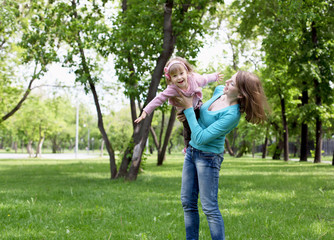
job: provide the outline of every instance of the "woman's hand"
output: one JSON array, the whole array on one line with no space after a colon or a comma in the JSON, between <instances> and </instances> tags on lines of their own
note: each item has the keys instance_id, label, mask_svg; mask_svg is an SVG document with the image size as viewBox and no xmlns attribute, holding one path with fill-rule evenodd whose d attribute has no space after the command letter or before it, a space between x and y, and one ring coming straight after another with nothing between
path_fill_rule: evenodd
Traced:
<instances>
[{"instance_id":1,"label":"woman's hand","mask_svg":"<svg viewBox=\"0 0 334 240\"><path fill-rule=\"evenodd\" d=\"M190 108L193 107L193 97L191 96L192 97L187 97L182 94L178 89L177 91L179 95L179 97L173 97L173 99L177 105L183 108L184 109Z\"/></svg>"},{"instance_id":2,"label":"woman's hand","mask_svg":"<svg viewBox=\"0 0 334 240\"><path fill-rule=\"evenodd\" d=\"M180 113L178 114L177 114L176 118L181 122L187 121L186 120L186 115L185 117L184 113Z\"/></svg>"}]
</instances>

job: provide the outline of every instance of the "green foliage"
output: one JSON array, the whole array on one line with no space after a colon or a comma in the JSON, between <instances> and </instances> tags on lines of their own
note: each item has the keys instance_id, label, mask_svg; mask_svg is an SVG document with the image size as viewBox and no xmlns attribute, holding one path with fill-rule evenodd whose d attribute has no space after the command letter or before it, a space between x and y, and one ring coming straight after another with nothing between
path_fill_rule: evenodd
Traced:
<instances>
[{"instance_id":1,"label":"green foliage","mask_svg":"<svg viewBox=\"0 0 334 240\"><path fill-rule=\"evenodd\" d=\"M152 75L157 59L162 51L163 41L164 6L165 2L160 0L152 1L148 4L144 1L131 0L133 1L127 1L127 7L124 13L121 9L114 21L114 26L110 40L110 52L116 53L115 69L120 82L124 83L125 95L132 96L144 102L146 98ZM208 26L212 24L214 16L209 16L206 20L202 15L213 9L219 1L212 3L209 1L189 1L188 5L181 1L174 1L172 14L173 34L177 54L182 56L188 58L190 62L195 58L204 41L196 36L203 36L208 30ZM165 86L163 82L162 86Z\"/></svg>"},{"instance_id":2,"label":"green foliage","mask_svg":"<svg viewBox=\"0 0 334 240\"><path fill-rule=\"evenodd\" d=\"M123 153L126 149L129 144L133 131L131 116L129 114L129 109L127 108L123 108L118 112L114 112L108 116L105 117L106 121L106 129L110 134L110 142L112 143L114 150Z\"/></svg>"},{"instance_id":3,"label":"green foliage","mask_svg":"<svg viewBox=\"0 0 334 240\"><path fill-rule=\"evenodd\" d=\"M135 182L126 182L122 179L109 181L108 159L74 160L38 160L32 159L0 160L0 181L7 184L1 184L2 201L0 205L0 224L4 227L1 233L1 239L113 239L117 240L134 239L185 239L183 211L180 199L180 193L183 156L179 154L168 155L163 166L157 168L154 156L148 158L145 170ZM328 164L319 164L277 161L247 158L236 159L225 157L220 174L218 201L224 219L227 239L320 239L329 240L334 238L333 225L333 207L332 200L334 196L332 166ZM206 218L200 206L200 239L207 240L211 239Z\"/></svg>"},{"instance_id":4,"label":"green foliage","mask_svg":"<svg viewBox=\"0 0 334 240\"><path fill-rule=\"evenodd\" d=\"M293 135L299 135L296 129L300 129L300 124L305 123L309 125L310 138L314 133L315 119L320 118L325 126L331 126L334 111L333 104L333 67L334 51L333 32L329 29L334 27L333 4L325 0L319 1L280 1L276 0L270 1L243 1L235 0L230 6L229 13L237 32L242 36L241 40L246 41L257 38L261 38L261 51L263 51L263 65L260 70L266 93L272 108L272 115L270 119L275 127L273 131L282 131L282 123L281 100L285 101L286 112L285 112L289 127L289 133ZM309 97L308 104L301 106L301 96L303 91L308 93ZM316 97L321 98L321 104L315 101Z\"/></svg>"}]
</instances>

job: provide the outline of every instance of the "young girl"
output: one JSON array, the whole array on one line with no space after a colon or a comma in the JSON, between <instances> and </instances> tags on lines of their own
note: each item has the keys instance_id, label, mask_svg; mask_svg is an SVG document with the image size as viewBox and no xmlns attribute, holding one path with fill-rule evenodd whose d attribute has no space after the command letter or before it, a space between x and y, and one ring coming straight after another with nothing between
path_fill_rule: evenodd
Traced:
<instances>
[{"instance_id":1,"label":"young girl","mask_svg":"<svg viewBox=\"0 0 334 240\"><path fill-rule=\"evenodd\" d=\"M195 73L192 66L184 58L176 57L169 60L166 65L164 69L166 80L168 85L166 89L155 97L143 110L142 115L133 122L138 123L147 117L146 116L152 113L154 109L161 105L168 99L170 104L176 107L181 113L182 108L173 101L172 97L179 96L178 91L179 91L184 95L189 97L193 95L193 107L197 116L199 116L199 109L202 104L202 93L201 88L211 82L219 81L222 79L223 75L219 73L215 73L206 75L202 75ZM183 132L185 148L189 146L188 145L190 140L191 132L187 121L182 122L184 127Z\"/></svg>"}]
</instances>

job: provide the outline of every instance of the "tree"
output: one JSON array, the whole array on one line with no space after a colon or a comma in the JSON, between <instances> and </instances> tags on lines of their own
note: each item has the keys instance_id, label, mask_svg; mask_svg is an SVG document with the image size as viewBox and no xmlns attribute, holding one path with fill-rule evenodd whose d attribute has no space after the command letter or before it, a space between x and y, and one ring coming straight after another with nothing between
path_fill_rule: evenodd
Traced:
<instances>
[{"instance_id":1,"label":"tree","mask_svg":"<svg viewBox=\"0 0 334 240\"><path fill-rule=\"evenodd\" d=\"M165 120L164 122L165 116L164 111L162 111L162 120L160 126L159 137L159 141L157 135L153 127L151 125L150 130L158 153L157 160L158 158L157 163L158 166L162 165L164 160L168 144L169 141L171 136L176 116L176 108L172 106L167 127L165 134L163 134L164 132L165 124ZM162 143L162 139L163 135L164 135L164 140Z\"/></svg>"},{"instance_id":2,"label":"tree","mask_svg":"<svg viewBox=\"0 0 334 240\"><path fill-rule=\"evenodd\" d=\"M44 16L47 9L44 4L44 1L40 1L36 0L32 1L28 4L23 4L20 2L8 0L2 3L4 10L0 16L0 20L5 23L0 30L1 36L0 53L2 62L13 62L17 64L19 58L21 64L30 65L34 69L30 77L27 89L25 90L23 95L20 99L14 98L13 100L9 100L10 108L6 109L0 118L0 122L5 121L21 108L22 104L27 98L33 87L33 83L41 77L47 70L47 65L58 60L56 52L57 46L57 41L55 41L49 31L52 27L53 22L45 21ZM7 88L13 80L13 78L8 76L14 71L10 64L6 65L2 65L7 73L1 75L3 82L0 87L6 89L4 92L12 95L12 91L16 89L11 86L9 92ZM17 99L19 102L14 103ZM13 76L17 76L15 72Z\"/></svg>"},{"instance_id":3,"label":"tree","mask_svg":"<svg viewBox=\"0 0 334 240\"><path fill-rule=\"evenodd\" d=\"M333 102L333 95L333 90L330 86L330 79L333 79L333 70L332 72L334 47L332 42L333 34L329 29L333 28L333 3L326 1L299 0L297 1L234 1L231 8L241 14L238 19L240 23L238 30L246 40L255 36L263 36L263 49L266 55L265 62L269 71L275 72L276 69L283 70L287 78L295 86L299 87L299 93L297 97L301 97L304 108L314 113L308 116L308 121L313 118L316 122L316 147L315 162L320 162L321 156L321 145L322 123L326 119L324 118L323 109L330 110L330 106ZM307 132L304 119L302 123L303 135L302 144L306 143L305 139ZM314 101L310 102L308 97L310 95L314 96ZM305 148L303 148L303 159L305 154Z\"/></svg>"},{"instance_id":4,"label":"tree","mask_svg":"<svg viewBox=\"0 0 334 240\"><path fill-rule=\"evenodd\" d=\"M163 69L166 63L176 48L184 57L195 56L202 42L195 38L205 32L209 20L202 17L209 11L215 12L214 5L207 1L198 2L189 0L185 2L178 1L166 0L165 2L159 1L151 2L150 5L140 1L127 1L126 8L123 8L123 15L117 19L115 31L112 35L115 37L114 44L118 56L116 64L117 73L120 80L124 82L127 90L126 94L136 96L136 100L144 101L144 106L155 97L161 79L163 74ZM124 176L129 180L135 180L140 166L141 158L145 145L153 115L152 114L139 124L135 128L131 143L125 154L129 155L132 157L123 159L118 176ZM131 161L131 165L128 171L128 166Z\"/></svg>"},{"instance_id":5,"label":"tree","mask_svg":"<svg viewBox=\"0 0 334 240\"><path fill-rule=\"evenodd\" d=\"M104 15L102 11L105 1L88 1L81 3L75 0L68 2L54 2L48 6L49 10L48 20L57 24L55 37L61 41L68 49L67 54L63 56L63 64L71 68L74 72L76 76L76 81L80 83L85 87L86 93L91 92L93 96L98 118L98 127L101 133L105 145L109 155L110 170L111 178L115 178L117 171L115 160L115 156L113 148L105 130L98 94L96 89L96 85L100 80L99 74L101 70L99 67L97 50L99 46L104 45L104 38L107 34L108 30L104 22Z\"/></svg>"}]
</instances>

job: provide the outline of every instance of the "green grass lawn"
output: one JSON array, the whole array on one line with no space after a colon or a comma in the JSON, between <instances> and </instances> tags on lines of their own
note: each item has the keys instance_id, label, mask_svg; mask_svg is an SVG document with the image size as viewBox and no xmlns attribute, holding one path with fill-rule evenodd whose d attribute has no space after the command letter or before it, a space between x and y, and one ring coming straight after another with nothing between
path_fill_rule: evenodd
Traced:
<instances>
[{"instance_id":1,"label":"green grass lawn","mask_svg":"<svg viewBox=\"0 0 334 240\"><path fill-rule=\"evenodd\" d=\"M157 168L155 156L150 156L144 165L145 169L134 182L124 182L124 180L109 180L109 165L107 159L73 160L42 160L36 159L0 160L0 239L117 239L121 240L136 239L144 240L185 239L183 212L180 200L180 191L183 156L179 154L169 155L163 166ZM334 239L334 167L328 164L320 164L278 161L247 158L237 159L226 157L222 166L219 188L219 202L225 225L227 239ZM200 239L211 239L207 222L201 209Z\"/></svg>"}]
</instances>

